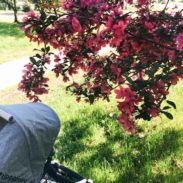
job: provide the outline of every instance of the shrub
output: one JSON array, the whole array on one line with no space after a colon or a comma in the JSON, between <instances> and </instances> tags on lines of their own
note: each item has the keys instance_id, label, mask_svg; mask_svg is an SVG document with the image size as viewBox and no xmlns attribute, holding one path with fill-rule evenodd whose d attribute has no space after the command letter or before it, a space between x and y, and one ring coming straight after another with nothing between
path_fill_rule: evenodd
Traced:
<instances>
[{"instance_id":1,"label":"shrub","mask_svg":"<svg viewBox=\"0 0 183 183\"><path fill-rule=\"evenodd\" d=\"M24 4L22 8L22 11L24 12L28 12L32 9L31 8L29 4Z\"/></svg>"}]
</instances>

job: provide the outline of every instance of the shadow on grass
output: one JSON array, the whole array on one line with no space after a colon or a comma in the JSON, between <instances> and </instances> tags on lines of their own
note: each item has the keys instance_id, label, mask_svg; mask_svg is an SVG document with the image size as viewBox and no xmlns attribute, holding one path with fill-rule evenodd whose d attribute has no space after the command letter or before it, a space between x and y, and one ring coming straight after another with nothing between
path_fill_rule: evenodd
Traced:
<instances>
[{"instance_id":1,"label":"shadow on grass","mask_svg":"<svg viewBox=\"0 0 183 183\"><path fill-rule=\"evenodd\" d=\"M75 119L77 120L73 120L65 123L67 124L66 125L63 131L64 131L64 135L61 140L59 144L59 148L56 150L59 150L58 155L60 157L60 161L66 161L73 158L76 154L87 150L85 145L82 141L85 135L85 132L87 132L89 127L89 123L87 126L87 124L85 125L79 126L79 120Z\"/></svg>"},{"instance_id":2,"label":"shadow on grass","mask_svg":"<svg viewBox=\"0 0 183 183\"><path fill-rule=\"evenodd\" d=\"M182 180L183 170L179 170L176 166L169 164L172 162L170 161L168 162L167 158L176 158L174 157L179 148L179 141L180 135L183 131L178 131L171 129L167 129L167 130L160 132L163 134L159 134L153 138L149 139L145 138L140 140L135 143L130 140L129 141L128 143L131 144L133 148L132 149L138 152L134 156L133 151L129 152L128 153L128 157L130 160L130 166L126 168L126 169L123 175L119 176L116 182L132 182L130 183L137 182L152 182L156 183L169 182L177 182L177 180ZM160 164L159 166L159 172L153 172L152 168L160 161L164 162L168 168L164 175L161 171L162 168Z\"/></svg>"},{"instance_id":3,"label":"shadow on grass","mask_svg":"<svg viewBox=\"0 0 183 183\"><path fill-rule=\"evenodd\" d=\"M8 36L17 38L21 38L25 36L22 30L21 29L21 24L18 24L6 22L0 22L0 36L2 37L6 37Z\"/></svg>"},{"instance_id":4,"label":"shadow on grass","mask_svg":"<svg viewBox=\"0 0 183 183\"><path fill-rule=\"evenodd\" d=\"M95 110L91 113L87 113L85 109L86 115L83 117L77 117L75 119L64 122L64 126L62 130L64 133L58 140L56 145L58 150L57 157L61 162L66 162L74 169L87 177L91 178L97 182L102 183L106 182L125 183L141 183L152 182L156 183L161 182L178 182L179 180L183 180L183 171L175 165L171 164L171 161L167 162L167 158L173 158L179 150L180 143L179 140L183 134L183 130L177 131L174 129L168 129L155 132L153 135L149 135L140 139L138 135L130 136L125 135L119 126L116 122L116 116L111 117L102 111ZM86 140L90 141L90 138L101 131L92 131L92 129L96 128L96 122L98 122L98 129L103 129L104 133L103 135L105 140L100 143L96 141L88 144ZM160 171L153 172L153 168L157 163L162 161L165 162L168 169L166 175ZM161 170L160 165L158 165Z\"/></svg>"}]
</instances>

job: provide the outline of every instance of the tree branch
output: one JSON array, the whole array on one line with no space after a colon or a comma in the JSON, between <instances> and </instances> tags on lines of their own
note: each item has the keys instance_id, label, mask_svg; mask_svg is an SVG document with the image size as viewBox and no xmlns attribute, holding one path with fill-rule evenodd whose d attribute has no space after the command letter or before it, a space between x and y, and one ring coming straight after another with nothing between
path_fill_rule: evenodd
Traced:
<instances>
[{"instance_id":1,"label":"tree branch","mask_svg":"<svg viewBox=\"0 0 183 183\"><path fill-rule=\"evenodd\" d=\"M163 10L163 13L165 11L168 5L169 1L170 0L167 0L166 4Z\"/></svg>"},{"instance_id":2,"label":"tree branch","mask_svg":"<svg viewBox=\"0 0 183 183\"><path fill-rule=\"evenodd\" d=\"M140 37L135 35L129 31L126 31L127 33L133 37L138 38L142 40L144 40L155 44L167 49L172 50L179 52L181 52L175 48L168 46L165 45L158 42L152 40L144 37Z\"/></svg>"}]
</instances>

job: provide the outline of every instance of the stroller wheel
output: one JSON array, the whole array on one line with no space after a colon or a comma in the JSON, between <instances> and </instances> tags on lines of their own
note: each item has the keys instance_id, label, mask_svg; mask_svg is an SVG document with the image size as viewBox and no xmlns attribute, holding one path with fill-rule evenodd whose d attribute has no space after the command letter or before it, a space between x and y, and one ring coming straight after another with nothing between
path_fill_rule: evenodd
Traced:
<instances>
[{"instance_id":1,"label":"stroller wheel","mask_svg":"<svg viewBox=\"0 0 183 183\"><path fill-rule=\"evenodd\" d=\"M87 180L79 174L68 168L60 164L56 163L49 163L45 169L44 176L41 183L93 183L93 181L91 180Z\"/></svg>"}]
</instances>

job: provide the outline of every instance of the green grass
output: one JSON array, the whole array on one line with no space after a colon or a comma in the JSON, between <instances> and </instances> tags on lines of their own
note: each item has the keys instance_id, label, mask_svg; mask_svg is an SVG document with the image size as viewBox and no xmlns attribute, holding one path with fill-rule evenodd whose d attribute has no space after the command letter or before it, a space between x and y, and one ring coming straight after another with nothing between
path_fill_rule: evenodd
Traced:
<instances>
[{"instance_id":1,"label":"green grass","mask_svg":"<svg viewBox=\"0 0 183 183\"><path fill-rule=\"evenodd\" d=\"M55 109L62 121L62 128L59 136L55 144L56 150L55 158L57 159L65 165L77 171L85 176L93 179L95 183L183 183L183 122L182 124L183 116L182 94L183 88L183 81L173 88L169 99L173 99L177 104L177 110L170 111L174 114L174 120L169 120L162 116L161 118L157 118L149 122L138 121L137 125L139 132L135 135L132 136L125 134L122 128L117 122L117 112L115 99L109 103L102 101L97 102L95 105L90 105L82 102L80 103L75 102L75 98L69 94L65 94L64 86L59 79L54 79L52 75L50 85L51 87L50 94L43 96L42 100L50 106ZM23 94L15 90L15 86L0 93L1 104L18 103L28 101Z\"/></svg>"},{"instance_id":2,"label":"green grass","mask_svg":"<svg viewBox=\"0 0 183 183\"><path fill-rule=\"evenodd\" d=\"M3 63L8 61L15 60L21 58L27 57L33 54L33 48L34 44L29 42L29 41L25 36L19 25L13 23L8 21L0 21L0 63Z\"/></svg>"}]
</instances>

